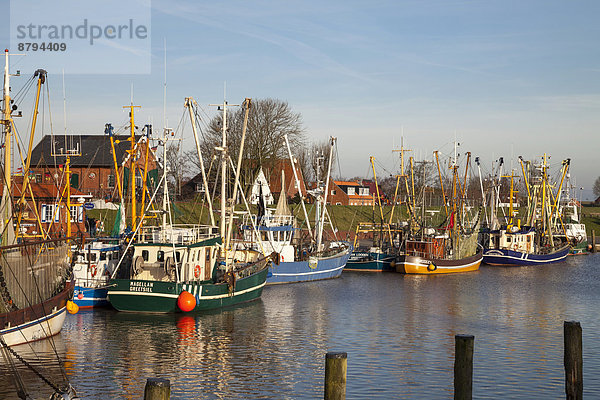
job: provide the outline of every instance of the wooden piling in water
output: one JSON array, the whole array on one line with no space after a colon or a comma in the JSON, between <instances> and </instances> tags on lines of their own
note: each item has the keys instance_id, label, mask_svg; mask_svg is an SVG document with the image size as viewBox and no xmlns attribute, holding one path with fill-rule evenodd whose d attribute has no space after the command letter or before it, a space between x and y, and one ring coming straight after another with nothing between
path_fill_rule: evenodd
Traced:
<instances>
[{"instance_id":1,"label":"wooden piling in water","mask_svg":"<svg viewBox=\"0 0 600 400\"><path fill-rule=\"evenodd\" d=\"M583 371L582 348L582 329L580 323L575 321L564 321L564 358L566 400L581 400L583 397Z\"/></svg>"},{"instance_id":2,"label":"wooden piling in water","mask_svg":"<svg viewBox=\"0 0 600 400\"><path fill-rule=\"evenodd\" d=\"M344 400L346 397L346 386L347 364L347 352L328 352L326 355L325 376L324 395L324 400Z\"/></svg>"},{"instance_id":3,"label":"wooden piling in water","mask_svg":"<svg viewBox=\"0 0 600 400\"><path fill-rule=\"evenodd\" d=\"M472 399L473 358L474 344L474 336L470 335L455 335L455 353L454 376L454 400L468 400Z\"/></svg>"},{"instance_id":4,"label":"wooden piling in water","mask_svg":"<svg viewBox=\"0 0 600 400\"><path fill-rule=\"evenodd\" d=\"M170 400L170 382L168 379L158 378L148 378L146 384L144 392L144 400Z\"/></svg>"}]
</instances>

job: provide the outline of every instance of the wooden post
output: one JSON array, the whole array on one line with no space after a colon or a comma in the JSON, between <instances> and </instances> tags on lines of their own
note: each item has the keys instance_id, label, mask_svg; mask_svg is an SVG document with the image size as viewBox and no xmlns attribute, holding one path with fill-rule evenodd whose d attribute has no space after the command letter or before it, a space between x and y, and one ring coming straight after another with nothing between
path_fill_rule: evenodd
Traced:
<instances>
[{"instance_id":1,"label":"wooden post","mask_svg":"<svg viewBox=\"0 0 600 400\"><path fill-rule=\"evenodd\" d=\"M156 378L148 378L146 384L144 394L144 400L170 400L170 382L168 379Z\"/></svg>"},{"instance_id":2,"label":"wooden post","mask_svg":"<svg viewBox=\"0 0 600 400\"><path fill-rule=\"evenodd\" d=\"M596 252L596 243L595 230L593 230L591 231L592 237L592 245L591 252L594 253Z\"/></svg>"},{"instance_id":3,"label":"wooden post","mask_svg":"<svg viewBox=\"0 0 600 400\"><path fill-rule=\"evenodd\" d=\"M566 400L581 400L583 397L583 371L582 348L582 329L580 323L575 321L564 321L564 358Z\"/></svg>"},{"instance_id":4,"label":"wooden post","mask_svg":"<svg viewBox=\"0 0 600 400\"><path fill-rule=\"evenodd\" d=\"M347 364L347 352L329 352L326 354L325 377L324 400L344 400L346 397L346 386Z\"/></svg>"},{"instance_id":5,"label":"wooden post","mask_svg":"<svg viewBox=\"0 0 600 400\"><path fill-rule=\"evenodd\" d=\"M454 376L454 399L467 400L472 399L472 386L473 366L474 336L470 335L455 335L455 353Z\"/></svg>"}]
</instances>

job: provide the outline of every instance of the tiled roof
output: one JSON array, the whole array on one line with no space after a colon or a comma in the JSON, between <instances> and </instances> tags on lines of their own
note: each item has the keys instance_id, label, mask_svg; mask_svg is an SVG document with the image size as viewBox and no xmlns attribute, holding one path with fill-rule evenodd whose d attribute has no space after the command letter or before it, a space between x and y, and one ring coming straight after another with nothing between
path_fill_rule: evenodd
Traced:
<instances>
[{"instance_id":1,"label":"tiled roof","mask_svg":"<svg viewBox=\"0 0 600 400\"><path fill-rule=\"evenodd\" d=\"M339 186L360 186L359 183L352 181L334 181L335 184Z\"/></svg>"},{"instance_id":2,"label":"tiled roof","mask_svg":"<svg viewBox=\"0 0 600 400\"><path fill-rule=\"evenodd\" d=\"M113 167L113 161L110 140L107 135L67 135L68 148L80 145L81 156L71 157L71 161L70 165L73 167ZM64 164L66 158L62 157L56 157L56 166L55 159L52 155L52 136L46 134L32 151L31 158L31 167L54 167ZM121 164L126 154L126 150L130 149L129 135L114 136L120 143L115 143L115 147L117 163ZM56 152L66 151L64 141L65 135L55 135L54 138ZM136 141L142 136L135 135Z\"/></svg>"}]
</instances>

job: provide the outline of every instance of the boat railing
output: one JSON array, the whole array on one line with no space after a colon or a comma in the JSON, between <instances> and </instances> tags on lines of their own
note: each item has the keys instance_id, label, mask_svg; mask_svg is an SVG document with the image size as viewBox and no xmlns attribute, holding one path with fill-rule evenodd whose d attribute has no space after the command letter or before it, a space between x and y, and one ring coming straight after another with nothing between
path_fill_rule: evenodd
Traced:
<instances>
[{"instance_id":1,"label":"boat railing","mask_svg":"<svg viewBox=\"0 0 600 400\"><path fill-rule=\"evenodd\" d=\"M218 233L218 227L209 225L182 224L178 225L174 225L164 228L155 226L143 227L140 230L139 237L141 242L148 243L172 243L180 245L188 245L216 236Z\"/></svg>"}]
</instances>

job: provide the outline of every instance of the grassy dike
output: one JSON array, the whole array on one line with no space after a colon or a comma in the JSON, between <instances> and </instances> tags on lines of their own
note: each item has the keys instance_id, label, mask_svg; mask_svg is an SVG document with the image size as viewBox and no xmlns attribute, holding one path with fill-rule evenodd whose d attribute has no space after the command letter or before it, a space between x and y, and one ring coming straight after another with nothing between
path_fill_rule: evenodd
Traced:
<instances>
[{"instance_id":1,"label":"grassy dike","mask_svg":"<svg viewBox=\"0 0 600 400\"><path fill-rule=\"evenodd\" d=\"M327 209L335 226L339 232L338 238L353 238L354 232L358 223L363 222L379 221L381 217L378 206L374 209L369 206L355 206L329 205ZM183 202L175 202L174 210L174 224L188 224L197 223L208 224L210 221L207 208L199 201L192 200ZM595 230L597 236L600 236L600 207L584 206L582 210L583 217L582 221L586 226L588 237L591 237L591 231ZM105 232L109 234L112 229L117 212L113 210L99 210L95 209L87 211L87 217L99 219L104 221ZM289 204L290 208L298 220L300 226L304 226L304 213L300 204ZM405 220L409 217L405 206L395 207L394 214L394 221ZM307 204L306 208L312 225L314 221L315 208L313 204ZM391 206L383 207L384 221L389 221ZM434 223L441 223L442 215L436 215ZM245 206L237 206L236 211L245 211ZM256 213L256 206L251 206L251 212Z\"/></svg>"}]
</instances>

